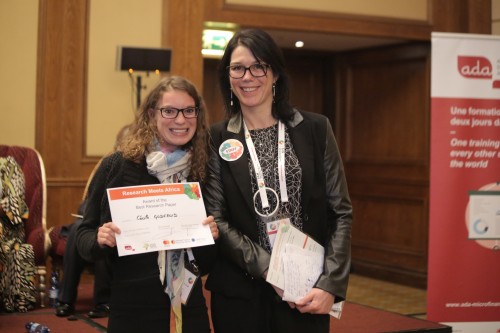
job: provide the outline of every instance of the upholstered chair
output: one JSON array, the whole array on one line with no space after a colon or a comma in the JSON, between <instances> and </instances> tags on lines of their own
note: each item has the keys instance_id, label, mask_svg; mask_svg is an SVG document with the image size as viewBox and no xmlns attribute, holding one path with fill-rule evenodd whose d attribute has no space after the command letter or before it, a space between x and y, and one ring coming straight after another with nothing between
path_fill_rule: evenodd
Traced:
<instances>
[{"instance_id":1,"label":"upholstered chair","mask_svg":"<svg viewBox=\"0 0 500 333\"><path fill-rule=\"evenodd\" d=\"M34 250L36 271L36 286L39 293L40 301L40 305L44 306L46 299L45 283L46 267L46 260L51 244L46 225L46 215L47 207L46 192L47 194L44 163L40 155L37 150L28 147L0 145L0 157L12 156L20 166L24 174L25 180L25 201L29 210L29 216L24 223L25 238L25 242L32 245Z\"/></svg>"}]
</instances>

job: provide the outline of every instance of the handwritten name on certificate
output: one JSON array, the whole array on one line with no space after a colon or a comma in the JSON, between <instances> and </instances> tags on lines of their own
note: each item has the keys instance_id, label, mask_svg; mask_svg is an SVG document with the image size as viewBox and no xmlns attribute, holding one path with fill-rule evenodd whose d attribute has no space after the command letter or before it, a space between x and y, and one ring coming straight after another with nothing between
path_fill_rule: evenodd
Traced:
<instances>
[{"instance_id":1,"label":"handwritten name on certificate","mask_svg":"<svg viewBox=\"0 0 500 333\"><path fill-rule=\"evenodd\" d=\"M119 256L123 256L156 251L194 247L215 244L208 225L202 225L202 221L206 218L206 214L199 183L195 182L189 183L181 183L133 186L107 189L108 196L113 222L121 229L121 234L116 235L117 247Z\"/></svg>"}]
</instances>

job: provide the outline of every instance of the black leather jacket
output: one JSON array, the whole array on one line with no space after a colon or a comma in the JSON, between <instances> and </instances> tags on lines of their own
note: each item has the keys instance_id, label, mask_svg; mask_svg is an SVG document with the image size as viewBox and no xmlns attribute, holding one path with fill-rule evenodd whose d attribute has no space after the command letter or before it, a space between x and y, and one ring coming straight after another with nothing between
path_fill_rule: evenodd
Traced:
<instances>
[{"instance_id":1,"label":"black leather jacket","mask_svg":"<svg viewBox=\"0 0 500 333\"><path fill-rule=\"evenodd\" d=\"M326 117L313 113L296 111L293 120L286 123L291 141L302 168L302 179L303 231L325 246L324 271L314 286L334 294L336 302L345 299L350 268L352 208L341 158L330 123ZM225 161L218 155L218 149L223 142L229 139L235 139L241 142L247 151L243 134L241 114L212 126L212 154L209 165L209 174L204 190L204 198L208 215L213 215L219 227L218 254L216 263L207 281L207 288L228 295L245 296L248 279L260 279L269 266L270 254L259 245L256 218L253 205L247 154L235 161Z\"/></svg>"}]
</instances>

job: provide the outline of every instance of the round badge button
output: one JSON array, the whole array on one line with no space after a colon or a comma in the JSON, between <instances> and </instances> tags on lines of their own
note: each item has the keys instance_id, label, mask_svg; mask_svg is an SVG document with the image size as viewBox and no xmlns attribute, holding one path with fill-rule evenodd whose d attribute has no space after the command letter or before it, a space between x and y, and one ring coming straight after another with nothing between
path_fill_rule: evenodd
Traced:
<instances>
[{"instance_id":1,"label":"round badge button","mask_svg":"<svg viewBox=\"0 0 500 333\"><path fill-rule=\"evenodd\" d=\"M239 141L235 139L228 139L221 144L219 148L219 154L221 158L227 161L235 161L239 159L243 154L244 150L244 148L243 144Z\"/></svg>"}]
</instances>

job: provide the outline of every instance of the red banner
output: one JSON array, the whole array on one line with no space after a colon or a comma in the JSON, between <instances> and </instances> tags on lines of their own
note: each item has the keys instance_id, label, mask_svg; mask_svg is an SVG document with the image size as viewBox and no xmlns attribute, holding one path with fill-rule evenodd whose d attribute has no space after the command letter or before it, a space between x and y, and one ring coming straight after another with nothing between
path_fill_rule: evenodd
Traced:
<instances>
[{"instance_id":1,"label":"red banner","mask_svg":"<svg viewBox=\"0 0 500 333\"><path fill-rule=\"evenodd\" d=\"M427 309L427 319L445 323L453 327L453 332L488 333L500 333L500 86L500 38L490 36L434 33L432 40L431 166L430 187L430 224Z\"/></svg>"}]
</instances>

